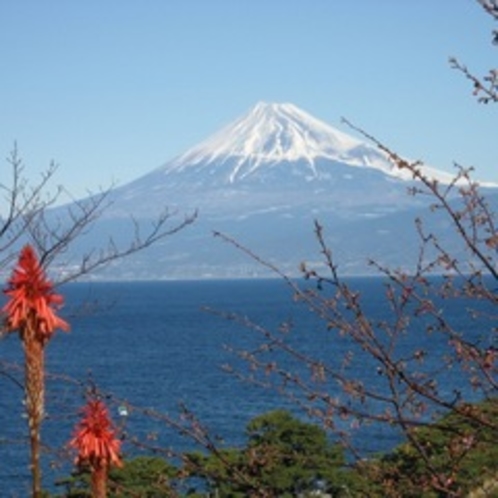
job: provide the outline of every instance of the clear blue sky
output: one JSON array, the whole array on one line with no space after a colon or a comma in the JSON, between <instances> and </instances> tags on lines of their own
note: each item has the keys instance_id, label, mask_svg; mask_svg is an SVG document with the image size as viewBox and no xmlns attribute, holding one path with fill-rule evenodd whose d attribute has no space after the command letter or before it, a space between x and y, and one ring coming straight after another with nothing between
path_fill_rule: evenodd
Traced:
<instances>
[{"instance_id":1,"label":"clear blue sky","mask_svg":"<svg viewBox=\"0 0 498 498\"><path fill-rule=\"evenodd\" d=\"M30 175L38 174L54 159L60 166L56 180L78 196L116 182L121 184L136 178L176 156L250 109L258 101L290 102L346 132L339 119L344 116L407 156L451 172L453 161L477 167L479 178L498 182L497 106L479 106L472 97L470 84L448 65L448 57L454 55L480 75L497 65L498 48L490 44L493 21L474 0L146 0L4 0L0 2L0 62L0 150L4 159L16 140ZM1 169L3 181L8 170L5 162Z\"/></svg>"}]
</instances>

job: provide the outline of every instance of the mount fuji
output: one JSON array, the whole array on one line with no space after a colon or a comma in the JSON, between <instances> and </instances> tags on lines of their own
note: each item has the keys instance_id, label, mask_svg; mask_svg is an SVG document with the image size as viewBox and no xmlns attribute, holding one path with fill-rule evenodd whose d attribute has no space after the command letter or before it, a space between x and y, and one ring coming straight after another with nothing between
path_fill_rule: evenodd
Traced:
<instances>
[{"instance_id":1,"label":"mount fuji","mask_svg":"<svg viewBox=\"0 0 498 498\"><path fill-rule=\"evenodd\" d=\"M201 213L220 217L238 215L247 216L254 212L311 206L319 210L331 208L342 217L365 215L394 211L415 201L406 197L408 176L393 165L384 154L374 147L342 132L315 118L292 104L260 103L246 114L178 157L134 181L113 191L116 208L109 211L109 217L132 212L139 217L147 217L165 203L180 209L199 209ZM451 181L450 175L427 167L427 174L443 182Z\"/></svg>"},{"instance_id":2,"label":"mount fuji","mask_svg":"<svg viewBox=\"0 0 498 498\"><path fill-rule=\"evenodd\" d=\"M346 164L353 167L365 167L379 170L390 176L406 179L377 149L332 127L308 114L292 104L280 104L260 102L246 114L162 168L165 173L173 174L188 171L201 171L207 168L226 184L230 184L267 176L270 170L282 165L295 163L301 165L290 169L291 174L299 176L306 181L330 179L335 174L330 166L336 163ZM440 179L449 180L448 176L440 172L433 171Z\"/></svg>"},{"instance_id":3,"label":"mount fuji","mask_svg":"<svg viewBox=\"0 0 498 498\"><path fill-rule=\"evenodd\" d=\"M197 210L199 214L196 222L186 229L142 252L102 272L102 278L150 279L160 278L247 277L264 275L264 269L233 248L212 237L213 230L226 233L268 261L291 273L296 271L301 261L318 258L319 252L313 237L313 220L317 219L328 229L328 240L334 250L340 266L346 274L368 273L367 257L379 258L389 264L404 265L418 245L411 222L419 211L427 208L426 200L406 194L413 180L394 166L380 150L321 121L290 103L281 104L260 102L245 114L191 149L134 181L111 191L112 204L84 241L87 248L94 246L96 238L111 234L115 238L124 238L129 227L125 222L131 213L136 220L147 223L165 206L177 211L187 213ZM427 167L425 173L443 183L451 181L451 175Z\"/></svg>"}]
</instances>

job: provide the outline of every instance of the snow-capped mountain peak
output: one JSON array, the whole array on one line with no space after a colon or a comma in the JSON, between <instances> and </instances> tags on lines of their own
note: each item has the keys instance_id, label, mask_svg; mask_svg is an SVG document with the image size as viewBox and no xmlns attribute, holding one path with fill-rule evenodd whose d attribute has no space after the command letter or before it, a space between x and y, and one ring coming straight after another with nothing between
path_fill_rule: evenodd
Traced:
<instances>
[{"instance_id":1,"label":"snow-capped mountain peak","mask_svg":"<svg viewBox=\"0 0 498 498\"><path fill-rule=\"evenodd\" d=\"M316 159L325 159L353 166L360 166L377 168L388 174L392 174L392 166L377 149L361 141L338 130L289 103L271 103L259 102L247 113L163 167L167 172L182 171L194 165L224 164L229 159L232 164L227 179L230 184L246 178L262 167L280 163L301 161L305 165L307 177L318 177L319 173L316 168Z\"/></svg>"}]
</instances>

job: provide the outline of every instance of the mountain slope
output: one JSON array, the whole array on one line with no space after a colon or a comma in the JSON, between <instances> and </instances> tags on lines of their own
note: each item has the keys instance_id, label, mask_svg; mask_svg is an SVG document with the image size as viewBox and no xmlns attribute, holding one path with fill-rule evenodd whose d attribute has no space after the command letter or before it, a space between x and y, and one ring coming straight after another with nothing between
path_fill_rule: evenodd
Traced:
<instances>
[{"instance_id":1,"label":"mountain slope","mask_svg":"<svg viewBox=\"0 0 498 498\"><path fill-rule=\"evenodd\" d=\"M365 262L372 256L386 264L402 268L415 259L418 243L413 226L414 218L424 212L429 217L428 198L407 195L407 191L414 183L399 172L379 150L324 123L291 104L259 104L246 114L183 154L137 179L111 192L112 205L94 229L80 243L78 251L93 249L110 235L117 241L133 238L134 224L125 222L131 215L140 222L148 225L165 206L182 213L199 212L198 220L185 230L145 251L107 269L100 277L122 279L230 277L260 276L266 274L262 267L228 245L212 237L213 230L227 233L262 257L289 272L296 271L301 261L319 259L320 253L313 236L313 220L318 219L324 226L339 267L345 274L363 274L372 271ZM444 182L449 180L449 175L427 168L428 174Z\"/></svg>"},{"instance_id":2,"label":"mountain slope","mask_svg":"<svg viewBox=\"0 0 498 498\"><path fill-rule=\"evenodd\" d=\"M356 166L372 166L389 173L392 168L378 151L313 117L291 104L269 104L261 102L246 114L162 168L164 172L179 172L199 164L206 167L231 161L233 166L230 172L224 179L226 183L233 183L247 178L264 168L283 162L302 162L304 166L303 171L306 178L320 178L320 173L316 167L316 160L321 158Z\"/></svg>"},{"instance_id":3,"label":"mountain slope","mask_svg":"<svg viewBox=\"0 0 498 498\"><path fill-rule=\"evenodd\" d=\"M258 103L253 109L204 141L173 160L115 191L116 208L109 214L113 216L133 212L136 216L145 217L160 205L166 204L182 209L199 209L202 213L219 216L246 215L252 211L277 210L300 206L304 209L324 208L347 215L380 213L419 204L405 195L409 183L401 172L376 148L342 132L317 119L291 104L274 104ZM441 180L447 180L449 175L433 170L428 171Z\"/></svg>"},{"instance_id":4,"label":"mountain slope","mask_svg":"<svg viewBox=\"0 0 498 498\"><path fill-rule=\"evenodd\" d=\"M163 174L177 181L183 173L190 181L194 175L210 176L219 184L240 184L249 179L266 175L268 171L283 164L298 164L300 167L286 168L294 176L300 176L304 181L317 180L324 180L334 177L334 164L343 164L351 167L370 168L395 178L406 180L410 178L394 166L381 151L369 144L351 136L319 120L292 104L281 104L260 102L248 112L202 142L153 172L155 175ZM442 181L450 181L450 175L428 168L428 174Z\"/></svg>"}]
</instances>

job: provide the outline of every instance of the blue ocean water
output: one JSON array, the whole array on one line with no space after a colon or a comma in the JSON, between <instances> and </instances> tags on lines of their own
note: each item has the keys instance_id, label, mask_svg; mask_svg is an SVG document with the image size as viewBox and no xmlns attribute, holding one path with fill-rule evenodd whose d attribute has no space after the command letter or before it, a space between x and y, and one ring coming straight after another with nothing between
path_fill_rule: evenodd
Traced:
<instances>
[{"instance_id":1,"label":"blue ocean water","mask_svg":"<svg viewBox=\"0 0 498 498\"><path fill-rule=\"evenodd\" d=\"M222 281L131 282L123 283L71 283L60 289L66 300L63 316L72 324L70 333L58 332L46 349L47 380L46 407L47 416L42 435L46 446L44 456L44 485L49 489L57 478L68 475L72 458L66 449L87 389L92 383L105 393L114 419L126 435L123 448L128 455L137 451L137 443L182 451L195 448L194 441L158 417L151 416L152 411L180 423L187 421L179 405L184 404L212 434L229 445L242 443L245 424L255 416L278 407L295 409L295 405L274 391L243 382L222 368L227 363L245 375L253 375L246 363L230 352L230 348L255 351L261 343L265 330L275 333L306 354L340 366L350 345L344 338L332 337L325 321L309 311L309 306L294 301L292 290L281 280L228 280ZM22 351L17 336L7 336L0 344L0 359L3 363L0 381L0 496L25 496L29 487L26 420L23 415L22 367ZM350 280L350 286L360 289L366 311L377 321L393 315L385 302L383 282L375 277ZM415 323L403 346L407 351L416 347L428 349L427 369L434 368L431 358L439 362L448 340L435 334L428 337L419 330L420 324ZM366 452L390 448L399 441L399 435L391 430L367 428L360 438ZM477 330L471 317L461 302L452 303L447 312L466 334L474 334L475 341L490 341L489 330ZM381 381L376 364L360 353L351 367L357 376L373 385ZM304 379L309 374L302 364L276 351L268 351L267 358L302 374ZM458 372L450 371L441 376L441 388L450 394L457 388L463 388ZM221 316L216 311L237 315L237 320ZM120 416L119 405L127 405L127 416ZM333 392L337 387L331 382L322 388ZM237 323L245 320L255 325Z\"/></svg>"}]
</instances>

